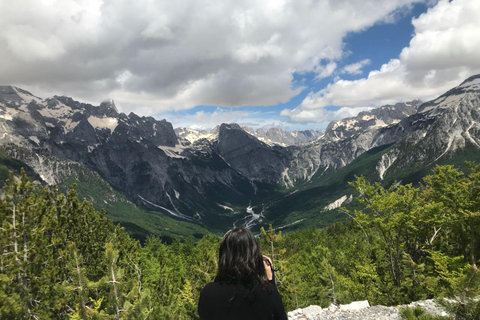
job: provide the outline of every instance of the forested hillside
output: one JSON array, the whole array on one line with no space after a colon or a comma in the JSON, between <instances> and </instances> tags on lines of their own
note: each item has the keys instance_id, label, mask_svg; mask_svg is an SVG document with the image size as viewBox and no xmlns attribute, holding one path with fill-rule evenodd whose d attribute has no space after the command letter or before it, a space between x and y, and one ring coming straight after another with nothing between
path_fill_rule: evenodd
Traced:
<instances>
[{"instance_id":1,"label":"forested hillside","mask_svg":"<svg viewBox=\"0 0 480 320\"><path fill-rule=\"evenodd\" d=\"M206 236L197 242L190 240L166 244L157 238L148 238L144 245L133 239L122 229L106 219L104 212L96 211L91 203L79 200L74 187L65 196L54 189L39 189L22 173L19 178L11 174L0 200L0 315L5 319L197 319L196 306L200 291L206 283L213 280L216 269L217 250L220 239L214 236ZM465 174L451 166L437 166L419 187L397 184L387 189L377 183L373 185L360 176L352 185L359 193L357 200L362 209L344 212L352 218L348 222L333 224L323 229L314 228L282 234L270 228L259 234L265 253L271 256L277 269L278 286L287 310L314 304L323 305L369 299L371 304L395 305L421 299L453 296L464 301L470 296L478 295L480 279L477 269L480 253L480 165L469 164Z\"/></svg>"}]
</instances>

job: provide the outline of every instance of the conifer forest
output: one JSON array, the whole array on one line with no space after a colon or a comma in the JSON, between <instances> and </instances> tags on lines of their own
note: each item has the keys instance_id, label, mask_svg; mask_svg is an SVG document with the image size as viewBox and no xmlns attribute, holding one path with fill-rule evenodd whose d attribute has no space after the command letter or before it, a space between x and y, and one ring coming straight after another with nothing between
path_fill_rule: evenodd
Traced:
<instances>
[{"instance_id":1,"label":"conifer forest","mask_svg":"<svg viewBox=\"0 0 480 320\"><path fill-rule=\"evenodd\" d=\"M460 305L480 309L477 300L470 299L479 295L480 275L478 271L480 252L480 165L469 163L465 172L451 166L438 166L417 185L394 184L387 188L378 183L369 183L361 176L351 183L357 194L353 207L340 209L350 218L346 222L333 224L323 229L314 228L283 232L265 226L258 235L264 252L272 258L277 272L277 285L287 311L315 304L325 307L332 303L338 304L367 299L371 304L396 305L429 298L451 298L461 301ZM129 236L127 232L107 219L104 212L96 211L91 203L79 199L73 185L67 194L60 194L56 188L46 188L35 185L23 171L19 178L11 174L6 183L0 203L0 315L5 319L197 319L197 303L201 288L215 277L220 236L206 235L200 240L175 241L167 244L158 238L150 237L142 244Z\"/></svg>"}]
</instances>

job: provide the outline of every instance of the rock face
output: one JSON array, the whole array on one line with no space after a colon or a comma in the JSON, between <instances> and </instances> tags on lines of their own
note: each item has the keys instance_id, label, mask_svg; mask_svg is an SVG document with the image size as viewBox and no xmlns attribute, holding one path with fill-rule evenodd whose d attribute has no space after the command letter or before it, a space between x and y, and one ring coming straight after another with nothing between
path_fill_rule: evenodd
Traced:
<instances>
[{"instance_id":1,"label":"rock face","mask_svg":"<svg viewBox=\"0 0 480 320\"><path fill-rule=\"evenodd\" d=\"M345 119L337 121L332 121L328 126L324 135L332 140L340 140L354 137L361 132L371 131L377 128L381 128L393 125L398 123L402 120L416 113L418 108L421 104L420 99L405 103L398 103L394 105L388 105L368 111L361 112L355 117Z\"/></svg>"},{"instance_id":2,"label":"rock face","mask_svg":"<svg viewBox=\"0 0 480 320\"><path fill-rule=\"evenodd\" d=\"M431 300L426 300L414 302L408 305L404 305L393 307L388 307L379 305L370 307L367 301L358 301L348 305L342 305L338 307L332 304L327 308L323 308L313 305L309 307L288 312L288 319L291 320L383 320L400 319L401 317L399 312L402 308L409 307L415 308L417 306L421 306L428 314L446 316L447 314L443 308L430 299Z\"/></svg>"},{"instance_id":3,"label":"rock face","mask_svg":"<svg viewBox=\"0 0 480 320\"><path fill-rule=\"evenodd\" d=\"M234 169L253 181L257 181L265 183L274 184L281 178L281 174L285 169L290 161L290 153L284 148L267 145L246 132L238 124L222 124L219 129L218 140L216 147L219 155Z\"/></svg>"},{"instance_id":4,"label":"rock face","mask_svg":"<svg viewBox=\"0 0 480 320\"><path fill-rule=\"evenodd\" d=\"M434 100L421 104L418 100L407 103L384 107L361 113L356 117L330 123L323 137L302 148L292 148L293 159L282 182L287 186L292 186L303 180L309 180L318 172L322 172L329 169L337 169L346 165L368 150L382 145L395 144L377 164L378 175L381 180L387 175L407 167L429 165L449 156L454 152L469 147L480 149L480 74L466 80L460 85Z\"/></svg>"},{"instance_id":5,"label":"rock face","mask_svg":"<svg viewBox=\"0 0 480 320\"><path fill-rule=\"evenodd\" d=\"M396 142L405 136L409 132L398 124L415 114L421 102L416 100L411 102L385 106L370 111L362 112L355 117L331 122L322 137L311 143L302 147L290 148L294 159L290 164L285 175L283 175L282 183L287 187L292 187L300 181L309 181L315 174L324 172L329 169L334 170L345 166L365 152L375 147Z\"/></svg>"},{"instance_id":6,"label":"rock face","mask_svg":"<svg viewBox=\"0 0 480 320\"><path fill-rule=\"evenodd\" d=\"M383 156L377 167L382 176L413 165L422 166L436 162L458 150L462 150L467 147L480 148L480 74L468 79L460 85L434 100L421 105L418 113L402 121L397 125L409 133L401 140L387 153ZM413 145L415 146L414 152L408 152Z\"/></svg>"}]
</instances>

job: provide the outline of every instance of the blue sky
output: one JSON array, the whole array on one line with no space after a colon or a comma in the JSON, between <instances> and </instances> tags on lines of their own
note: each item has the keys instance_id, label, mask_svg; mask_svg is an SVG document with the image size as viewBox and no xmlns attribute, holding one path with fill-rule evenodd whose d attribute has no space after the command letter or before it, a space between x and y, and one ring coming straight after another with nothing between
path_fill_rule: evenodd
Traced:
<instances>
[{"instance_id":1,"label":"blue sky","mask_svg":"<svg viewBox=\"0 0 480 320\"><path fill-rule=\"evenodd\" d=\"M236 122L256 128L274 125L290 129L323 129L330 121L354 115L361 111L391 103L416 99L427 101L455 86L471 75L480 73L480 23L480 0L470 0L187 0L179 1L157 0L22 0L14 1L0 0L0 83L24 88L39 96L66 95L83 102L97 104L106 99L113 99L120 111L166 119L176 126L211 128L223 122Z\"/></svg>"}]
</instances>

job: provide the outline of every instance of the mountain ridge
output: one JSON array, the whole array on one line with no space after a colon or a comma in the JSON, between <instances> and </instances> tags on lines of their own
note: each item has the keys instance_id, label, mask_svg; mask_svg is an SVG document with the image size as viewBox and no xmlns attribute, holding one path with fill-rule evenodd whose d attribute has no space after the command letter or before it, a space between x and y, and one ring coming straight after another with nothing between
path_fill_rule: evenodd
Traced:
<instances>
[{"instance_id":1,"label":"mountain ridge","mask_svg":"<svg viewBox=\"0 0 480 320\"><path fill-rule=\"evenodd\" d=\"M44 99L37 97L25 90L12 86L0 86L0 150L13 158L21 160L31 167L49 184L55 184L61 161L84 164L134 203L171 216L215 229L222 229L241 220L256 217L258 223L271 220L275 215L267 210L264 215L247 210L252 205L256 211L265 209L259 204L280 200L290 193L307 189L326 174L333 174L341 168L346 167L363 154L377 147L390 145L375 164L376 178L380 180L414 165L428 166L457 150L471 146L480 149L480 115L478 111L480 104L480 75L475 75L433 100L423 103L417 100L385 106L360 113L356 116L331 122L323 134L312 133L310 142L287 146L279 139L276 144L266 135L268 131L254 132L237 124L223 124L208 133L184 128L174 128L170 122L133 114L119 113L113 101L107 100L96 106L79 102L69 97L60 96ZM322 208L346 195L332 194L332 198L326 198L318 203ZM272 132L281 137L286 131L276 128ZM200 133L195 137L186 137Z\"/></svg>"}]
</instances>

